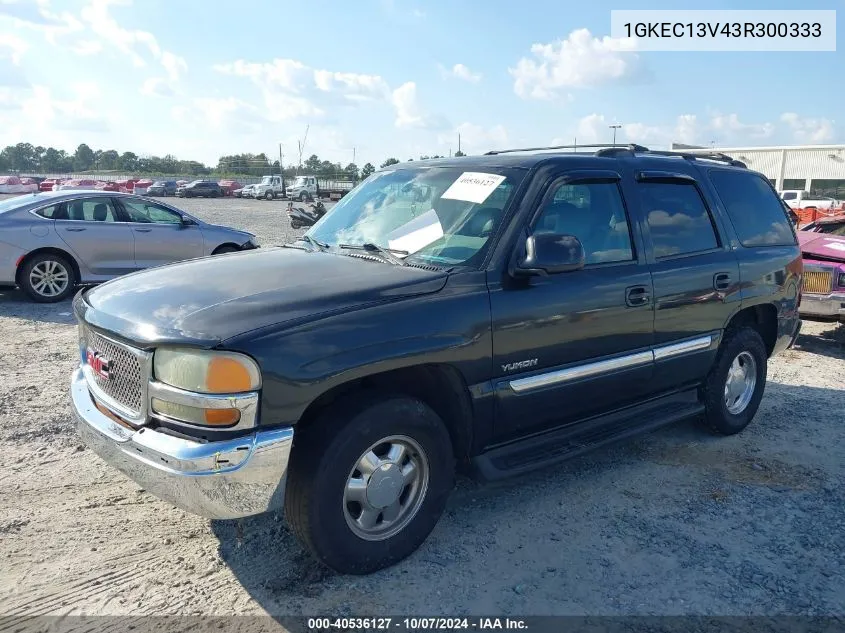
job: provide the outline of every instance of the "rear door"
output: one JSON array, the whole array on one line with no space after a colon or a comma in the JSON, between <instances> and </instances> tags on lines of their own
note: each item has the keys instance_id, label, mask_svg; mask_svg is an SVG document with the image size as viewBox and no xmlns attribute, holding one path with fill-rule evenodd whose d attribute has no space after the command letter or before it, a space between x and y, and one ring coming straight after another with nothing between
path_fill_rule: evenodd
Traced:
<instances>
[{"instance_id":1,"label":"rear door","mask_svg":"<svg viewBox=\"0 0 845 633\"><path fill-rule=\"evenodd\" d=\"M64 209L55 216L55 230L76 257L95 276L115 276L132 272L135 268L133 241L132 233L128 226L120 221L120 215L111 198L105 197L94 197L72 200L64 203Z\"/></svg>"},{"instance_id":2,"label":"rear door","mask_svg":"<svg viewBox=\"0 0 845 633\"><path fill-rule=\"evenodd\" d=\"M740 306L741 288L738 261L719 217L714 212L715 204L690 171L641 171L637 173L635 187L641 210L641 226L648 248L649 261L654 285L655 309L654 351L655 359L654 391L659 392L696 382L705 376L712 363L723 327Z\"/></svg>"},{"instance_id":3,"label":"rear door","mask_svg":"<svg viewBox=\"0 0 845 633\"><path fill-rule=\"evenodd\" d=\"M204 241L201 229L198 225L184 225L180 214L164 206L137 198L120 198L119 203L134 239L134 260L137 267L142 269L161 265L172 262L204 256Z\"/></svg>"},{"instance_id":4,"label":"rear door","mask_svg":"<svg viewBox=\"0 0 845 633\"><path fill-rule=\"evenodd\" d=\"M652 373L653 314L651 277L640 240L623 199L619 173L611 171L565 171L554 176L528 228L529 232L578 236L586 252L586 266L580 271L521 279L489 280L493 335L494 387L497 399L496 433L499 441L569 423L634 402L649 390Z\"/></svg>"}]
</instances>

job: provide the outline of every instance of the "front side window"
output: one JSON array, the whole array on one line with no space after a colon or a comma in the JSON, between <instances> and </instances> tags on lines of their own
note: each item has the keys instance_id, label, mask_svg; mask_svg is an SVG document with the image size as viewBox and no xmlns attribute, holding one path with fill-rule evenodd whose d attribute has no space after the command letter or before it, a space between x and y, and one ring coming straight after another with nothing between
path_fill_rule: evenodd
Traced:
<instances>
[{"instance_id":1,"label":"front side window","mask_svg":"<svg viewBox=\"0 0 845 633\"><path fill-rule=\"evenodd\" d=\"M618 185L613 183L566 183L558 186L543 207L533 229L533 233L550 233L558 235L572 235L578 238L584 247L586 265L593 264L632 261L634 256L628 219Z\"/></svg>"},{"instance_id":2,"label":"front side window","mask_svg":"<svg viewBox=\"0 0 845 633\"><path fill-rule=\"evenodd\" d=\"M659 258L705 251L717 248L719 245L711 217L697 188L694 184L682 182L646 182L638 184L643 209L646 215L651 235L655 256Z\"/></svg>"},{"instance_id":3,"label":"front side window","mask_svg":"<svg viewBox=\"0 0 845 633\"><path fill-rule=\"evenodd\" d=\"M73 200L66 203L67 215L67 219L73 221L118 222L117 215L110 199L104 198L93 198L89 199Z\"/></svg>"},{"instance_id":4,"label":"front side window","mask_svg":"<svg viewBox=\"0 0 845 633\"><path fill-rule=\"evenodd\" d=\"M175 212L155 204L134 200L130 200L122 199L122 203L129 217L130 222L141 223L182 224L182 216Z\"/></svg>"},{"instance_id":5,"label":"front side window","mask_svg":"<svg viewBox=\"0 0 845 633\"><path fill-rule=\"evenodd\" d=\"M371 244L396 250L398 256L407 257L409 262L446 266L459 265L474 265L479 262L499 224L516 188L524 177L525 170L498 168L478 172L446 167L413 167L375 173L339 201L307 234L312 238L343 250L341 246Z\"/></svg>"}]
</instances>

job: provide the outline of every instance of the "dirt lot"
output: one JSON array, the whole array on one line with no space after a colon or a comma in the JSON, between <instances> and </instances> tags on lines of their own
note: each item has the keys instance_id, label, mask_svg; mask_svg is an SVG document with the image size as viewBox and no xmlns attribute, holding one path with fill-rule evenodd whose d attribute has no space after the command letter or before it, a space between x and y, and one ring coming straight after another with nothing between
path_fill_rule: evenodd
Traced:
<instances>
[{"instance_id":1,"label":"dirt lot","mask_svg":"<svg viewBox=\"0 0 845 633\"><path fill-rule=\"evenodd\" d=\"M315 566L276 515L244 520L240 536L234 522L208 522L159 502L79 445L71 421L67 384L76 360L76 335L69 302L48 306L29 304L17 291L0 292L0 454L5 455L0 477L0 614L218 614L251 613L327 615L453 614L845 614L845 381L845 327L808 322L797 346L770 362L768 390L754 424L741 436L715 439L690 422L519 480L485 487L461 480L444 517L425 545L411 558L389 570L363 578L337 576ZM178 203L203 218L252 230L266 246L290 237L281 202L191 200Z\"/></svg>"}]
</instances>

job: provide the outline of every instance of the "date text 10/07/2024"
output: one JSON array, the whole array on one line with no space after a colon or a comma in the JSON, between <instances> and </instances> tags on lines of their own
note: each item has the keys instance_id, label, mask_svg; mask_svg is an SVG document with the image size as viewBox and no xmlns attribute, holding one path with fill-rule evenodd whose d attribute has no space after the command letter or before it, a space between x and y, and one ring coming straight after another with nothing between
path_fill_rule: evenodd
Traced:
<instances>
[{"instance_id":1,"label":"date text 10/07/2024","mask_svg":"<svg viewBox=\"0 0 845 633\"><path fill-rule=\"evenodd\" d=\"M351 617L347 618L308 618L307 627L309 631L347 631L359 629L364 630L400 630L407 631L430 630L524 630L528 628L525 620L509 618L464 618L420 617L400 618L380 617L362 618Z\"/></svg>"}]
</instances>

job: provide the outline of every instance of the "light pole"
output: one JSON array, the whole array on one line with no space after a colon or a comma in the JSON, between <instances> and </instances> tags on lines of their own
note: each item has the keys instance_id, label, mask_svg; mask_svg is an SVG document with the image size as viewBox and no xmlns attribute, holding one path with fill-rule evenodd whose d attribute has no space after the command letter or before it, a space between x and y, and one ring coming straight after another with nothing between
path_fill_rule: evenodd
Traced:
<instances>
[{"instance_id":1,"label":"light pole","mask_svg":"<svg viewBox=\"0 0 845 633\"><path fill-rule=\"evenodd\" d=\"M614 125L609 125L609 128L613 129L613 144L615 147L616 143L616 130L622 127L620 124L612 124Z\"/></svg>"}]
</instances>

